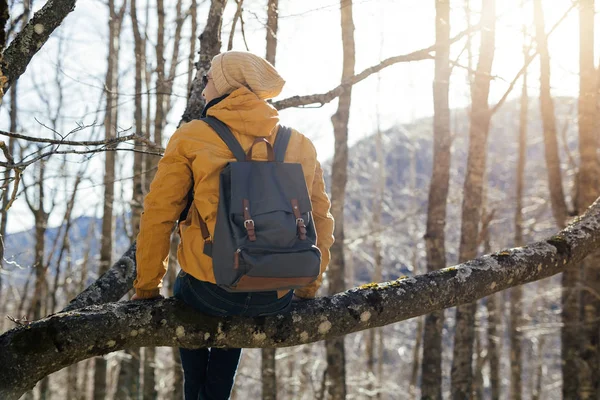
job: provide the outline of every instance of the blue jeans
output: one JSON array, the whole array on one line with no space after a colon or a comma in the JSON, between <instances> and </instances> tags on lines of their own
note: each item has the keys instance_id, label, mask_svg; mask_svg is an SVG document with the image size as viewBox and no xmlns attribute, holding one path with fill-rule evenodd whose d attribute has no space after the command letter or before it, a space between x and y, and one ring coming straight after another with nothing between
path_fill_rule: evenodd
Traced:
<instances>
[{"instance_id":1,"label":"blue jeans","mask_svg":"<svg viewBox=\"0 0 600 400\"><path fill-rule=\"evenodd\" d=\"M203 313L215 316L232 316L236 315L250 317L271 315L287 311L291 304L293 290L279 300L275 292L230 293L214 284L198 280L181 270L174 285L174 296ZM179 348L184 376L184 391L186 400L221 400L229 399L242 350L235 348L211 348L191 349Z\"/></svg>"}]
</instances>

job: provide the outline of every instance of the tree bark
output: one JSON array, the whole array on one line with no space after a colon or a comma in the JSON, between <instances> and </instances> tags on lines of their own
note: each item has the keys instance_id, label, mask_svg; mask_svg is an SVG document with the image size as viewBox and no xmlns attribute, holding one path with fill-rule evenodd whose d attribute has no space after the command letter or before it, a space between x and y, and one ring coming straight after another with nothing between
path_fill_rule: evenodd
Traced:
<instances>
[{"instance_id":1,"label":"tree bark","mask_svg":"<svg viewBox=\"0 0 600 400\"><path fill-rule=\"evenodd\" d=\"M13 329L0 336L0 386L0 398L9 400L17 398L46 375L83 359L123 349L150 346L215 347L286 347L339 337L346 334L397 322L436 310L470 302L508 288L552 276L579 262L600 245L600 200L597 200L584 215L563 231L542 241L484 256L462 264L411 278L404 277L395 281L353 289L337 295L309 300L294 305L291 311L285 315L253 319L237 317L224 319L202 315L175 299L138 301L113 303L58 314Z\"/></svg>"},{"instance_id":2,"label":"tree bark","mask_svg":"<svg viewBox=\"0 0 600 400\"><path fill-rule=\"evenodd\" d=\"M186 108L183 114L180 123L191 121L193 119L199 119L205 103L204 99L201 94L203 89L202 80L202 76L209 71L212 58L220 52L221 46L221 29L223 18L223 13L225 6L227 0L211 0L211 4L206 25L204 30L200 37L200 53L199 60L196 65L196 75L191 85Z\"/></svg>"},{"instance_id":3,"label":"tree bark","mask_svg":"<svg viewBox=\"0 0 600 400\"><path fill-rule=\"evenodd\" d=\"M451 71L449 62L450 40L450 0L436 0L436 42L437 48L435 62L435 73L433 85L434 106L433 147L433 167L429 190L428 209L425 239L427 263L427 271L431 272L446 267L445 242L446 208L449 186L450 156L450 148L451 142L450 131L449 85ZM444 319L444 310L439 310L425 317L423 336L423 353L421 365L421 398L429 400L442 400L442 330Z\"/></svg>"},{"instance_id":4,"label":"tree bark","mask_svg":"<svg viewBox=\"0 0 600 400\"><path fill-rule=\"evenodd\" d=\"M338 109L331 119L334 130L335 145L332 165L331 180L331 213L336 221L334 233L336 240L331 249L331 259L328 270L329 294L338 293L345 290L344 232L344 209L347 178L348 150L348 124L352 90L350 88L339 97ZM326 341L328 392L332 400L346 399L346 375L344 337ZM340 0L340 7L343 53L342 83L354 75L355 57L354 25L352 11L353 7L352 0Z\"/></svg>"},{"instance_id":5,"label":"tree bark","mask_svg":"<svg viewBox=\"0 0 600 400\"><path fill-rule=\"evenodd\" d=\"M268 0L267 11L266 39L266 60L270 62L273 65L275 65L277 45L278 17L278 6L279 0Z\"/></svg>"},{"instance_id":6,"label":"tree bark","mask_svg":"<svg viewBox=\"0 0 600 400\"><path fill-rule=\"evenodd\" d=\"M593 196L597 196L599 192L598 181L600 170L598 163L598 141L595 123L598 114L597 107L597 80L594 62L594 0L582 0L579 7L580 29L580 90L578 112L580 164L577 176L577 211L582 210L594 201ZM581 350L582 360L579 383L579 394L578 398L583 400L600 398L600 359L599 354L600 336L600 324L598 317L600 310L600 300L597 296L600 292L600 251L596 251L586 258L583 263L583 277L581 294L583 326L581 333Z\"/></svg>"},{"instance_id":7,"label":"tree bark","mask_svg":"<svg viewBox=\"0 0 600 400\"><path fill-rule=\"evenodd\" d=\"M487 139L489 131L490 117L488 98L495 45L495 0L482 0L481 35L481 42L477 69L472 90L471 122L469 136L469 148L466 174L463 193L461 235L459 253L459 260L463 262L476 256L482 200L483 180L486 168L487 148ZM452 379L451 390L453 399L470 399L473 377L472 365L476 303L458 306L456 314L456 323L451 378Z\"/></svg>"},{"instance_id":8,"label":"tree bark","mask_svg":"<svg viewBox=\"0 0 600 400\"><path fill-rule=\"evenodd\" d=\"M46 42L52 33L62 22L67 15L75 9L76 0L48 0L44 6L34 14L33 18L29 21L17 35L6 49L0 58L0 77L4 77L0 82L0 100L8 90L25 71L32 58Z\"/></svg>"}]
</instances>

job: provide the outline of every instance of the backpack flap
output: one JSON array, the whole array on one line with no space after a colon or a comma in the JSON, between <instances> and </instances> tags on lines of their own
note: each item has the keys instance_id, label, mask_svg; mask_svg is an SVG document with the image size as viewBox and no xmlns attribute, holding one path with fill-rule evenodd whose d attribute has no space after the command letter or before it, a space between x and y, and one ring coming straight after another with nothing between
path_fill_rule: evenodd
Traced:
<instances>
[{"instance_id":1,"label":"backpack flap","mask_svg":"<svg viewBox=\"0 0 600 400\"><path fill-rule=\"evenodd\" d=\"M218 228L215 232L215 248L221 247L223 241L231 241L226 250L230 254L222 259L213 258L217 283L229 291L258 291L292 289L305 286L316 279L320 272L321 253L316 246L316 232L311 214L312 208L301 165L290 163L256 162L231 162L223 173L228 177L221 182L229 187L222 189L220 204L224 198L229 202L227 218L228 229L223 228L220 236ZM217 228L220 227L223 214L219 213L217 219ZM224 280L219 282L218 275L224 275ZM230 252L235 245L235 252Z\"/></svg>"}]
</instances>

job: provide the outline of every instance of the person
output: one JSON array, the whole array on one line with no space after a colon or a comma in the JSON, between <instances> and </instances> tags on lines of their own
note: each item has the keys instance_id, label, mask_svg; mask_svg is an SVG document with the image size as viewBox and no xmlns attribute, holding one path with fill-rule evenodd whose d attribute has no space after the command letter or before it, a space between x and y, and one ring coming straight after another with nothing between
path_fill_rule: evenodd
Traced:
<instances>
[{"instance_id":1,"label":"person","mask_svg":"<svg viewBox=\"0 0 600 400\"><path fill-rule=\"evenodd\" d=\"M330 202L325 190L322 170L313 143L306 137L293 129L285 156L285 162L301 163L312 205L314 222L318 238L316 243L322 254L320 274L316 281L296 291L232 293L216 285L211 258L202 253L204 243L198 220L202 217L212 235L215 226L219 191L219 174L227 163L235 160L232 154L216 133L203 120L195 120L181 126L171 137L144 202L137 242L137 277L134 283L136 293L134 299L158 298L162 280L166 272L172 226L186 207L188 190L193 186L193 200L186 218L179 225L180 242L177 255L181 269L174 286L174 295L200 312L217 316L241 315L250 317L270 315L286 311L293 300L313 298L322 281L322 277L330 258L329 249L333 242L334 221L329 211ZM285 82L272 65L262 58L248 52L228 51L214 57L209 71L203 78L205 86L203 93L206 103L202 116L213 116L228 126L246 152L257 137L265 137L273 145L278 130L279 118L277 110L266 101L280 94ZM180 348L184 378L185 399L227 399L230 395L242 349L188 349ZM267 160L266 146L257 146L254 160Z\"/></svg>"}]
</instances>

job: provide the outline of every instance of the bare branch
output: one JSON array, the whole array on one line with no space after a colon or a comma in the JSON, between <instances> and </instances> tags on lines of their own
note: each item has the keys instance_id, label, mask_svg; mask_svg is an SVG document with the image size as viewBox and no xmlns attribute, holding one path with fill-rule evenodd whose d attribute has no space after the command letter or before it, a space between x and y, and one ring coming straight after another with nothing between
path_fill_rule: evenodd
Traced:
<instances>
[{"instance_id":1,"label":"bare branch","mask_svg":"<svg viewBox=\"0 0 600 400\"><path fill-rule=\"evenodd\" d=\"M23 169L36 162L43 159L55 154L80 154L78 155L90 154L106 152L117 152L127 151L136 153L140 153L159 156L163 156L163 152L155 152L145 151L133 148L115 148L108 147L104 148L85 150L75 150L71 149L67 150L57 150L55 149L41 154L27 161L23 161L13 164L5 162L0 162L0 167L2 167L14 169L14 168Z\"/></svg>"},{"instance_id":2,"label":"bare branch","mask_svg":"<svg viewBox=\"0 0 600 400\"><path fill-rule=\"evenodd\" d=\"M432 45L430 47L415 51L408 54L391 57L374 66L370 67L348 79L335 88L325 93L302 96L295 96L275 102L272 105L279 110L295 107L299 107L314 104L318 104L321 106L330 102L339 96L352 86L389 66L403 62L409 62L427 60L435 58L431 53L435 51L438 45ZM460 40L480 27L476 25L464 31L463 31L450 40L451 44Z\"/></svg>"},{"instance_id":3,"label":"bare branch","mask_svg":"<svg viewBox=\"0 0 600 400\"><path fill-rule=\"evenodd\" d=\"M45 43L53 32L62 22L69 13L74 10L75 4L77 0L48 0L44 6L34 14L33 18L28 22L6 49L0 62L0 99L2 99L3 95L10 87L25 71L32 58Z\"/></svg>"}]
</instances>

